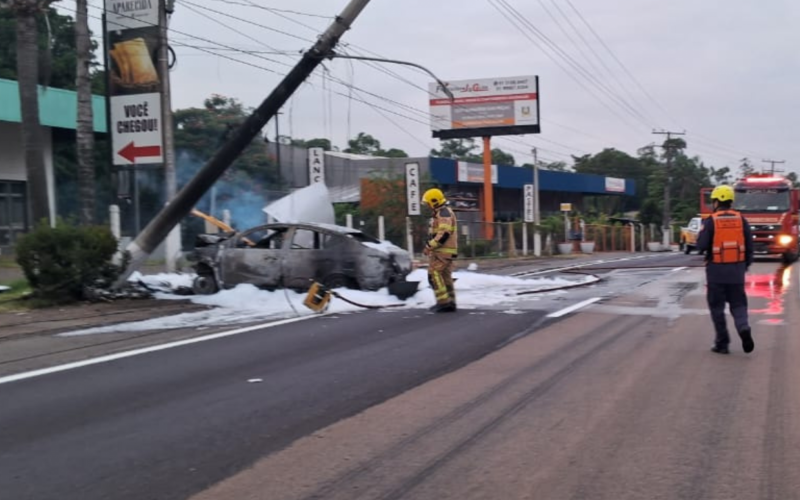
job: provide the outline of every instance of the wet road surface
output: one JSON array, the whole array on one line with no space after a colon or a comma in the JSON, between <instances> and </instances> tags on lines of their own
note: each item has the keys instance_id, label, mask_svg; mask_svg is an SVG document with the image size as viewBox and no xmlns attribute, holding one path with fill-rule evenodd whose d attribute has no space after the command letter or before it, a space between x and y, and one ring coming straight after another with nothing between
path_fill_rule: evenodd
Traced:
<instances>
[{"instance_id":1,"label":"wet road surface","mask_svg":"<svg viewBox=\"0 0 800 500\"><path fill-rule=\"evenodd\" d=\"M797 349L798 303L797 271L769 263L756 263L748 281L757 352L720 357L707 352L712 336L705 306L702 274L689 257L673 254L605 266L601 263L583 269L605 278L598 284L524 302L450 315L432 315L419 311L368 312L297 322L0 385L0 492L12 499L180 499L387 498L727 498L792 498L800 485L800 427L790 415L800 414L800 394L792 388L800 370L790 362ZM559 312L588 301L587 305L558 317ZM514 269L513 273L535 273L542 270Z\"/></svg>"}]
</instances>

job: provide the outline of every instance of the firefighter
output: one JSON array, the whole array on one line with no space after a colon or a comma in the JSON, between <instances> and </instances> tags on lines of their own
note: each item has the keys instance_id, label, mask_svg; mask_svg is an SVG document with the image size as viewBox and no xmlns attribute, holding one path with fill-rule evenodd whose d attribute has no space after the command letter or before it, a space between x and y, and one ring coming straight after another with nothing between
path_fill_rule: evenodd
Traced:
<instances>
[{"instance_id":1,"label":"firefighter","mask_svg":"<svg viewBox=\"0 0 800 500\"><path fill-rule=\"evenodd\" d=\"M428 280L435 294L436 304L431 308L431 312L456 312L456 302L452 274L454 266L454 260L457 256L457 242L458 238L456 217L451 208L447 205L447 201L441 190L434 188L426 191L423 196L423 202L433 211L428 238L424 251L425 255L429 257L428 274Z\"/></svg>"},{"instance_id":2,"label":"firefighter","mask_svg":"<svg viewBox=\"0 0 800 500\"><path fill-rule=\"evenodd\" d=\"M715 340L711 351L721 354L728 354L730 338L728 333L725 314L725 304L729 305L736 329L741 339L744 352L748 353L753 351L754 343L748 319L748 304L745 289L745 275L753 260L753 242L749 223L741 214L731 208L734 198L734 190L730 186L724 185L715 188L712 192L711 197L715 212L704 221L698 237L697 246L699 252L706 255L707 300L715 331Z\"/></svg>"}]
</instances>

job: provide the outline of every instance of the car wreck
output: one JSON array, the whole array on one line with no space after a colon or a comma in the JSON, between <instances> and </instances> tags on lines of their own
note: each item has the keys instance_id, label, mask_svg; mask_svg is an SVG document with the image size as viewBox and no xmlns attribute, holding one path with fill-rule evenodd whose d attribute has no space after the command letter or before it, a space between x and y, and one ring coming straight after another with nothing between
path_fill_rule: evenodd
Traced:
<instances>
[{"instance_id":1,"label":"car wreck","mask_svg":"<svg viewBox=\"0 0 800 500\"><path fill-rule=\"evenodd\" d=\"M315 281L328 288L348 288L364 290L377 290L388 286L391 293L403 299L416 293L418 283L405 281L412 268L412 259L408 252L388 242L383 242L358 230L340 226L317 223L274 223L255 227L244 231L198 235L194 251L188 256L197 274L192 288L196 294L210 294L245 283L266 289L286 288L306 292Z\"/></svg>"}]
</instances>

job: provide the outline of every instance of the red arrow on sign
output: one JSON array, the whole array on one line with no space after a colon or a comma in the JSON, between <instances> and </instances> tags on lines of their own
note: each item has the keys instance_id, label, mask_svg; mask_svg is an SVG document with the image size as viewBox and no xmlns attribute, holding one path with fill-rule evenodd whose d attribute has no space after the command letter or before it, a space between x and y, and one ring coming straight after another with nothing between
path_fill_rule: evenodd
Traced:
<instances>
[{"instance_id":1,"label":"red arrow on sign","mask_svg":"<svg viewBox=\"0 0 800 500\"><path fill-rule=\"evenodd\" d=\"M153 157L161 155L161 146L156 145L154 146L144 146L136 147L133 141L121 149L118 153L118 155L135 164L136 159L142 157Z\"/></svg>"}]
</instances>

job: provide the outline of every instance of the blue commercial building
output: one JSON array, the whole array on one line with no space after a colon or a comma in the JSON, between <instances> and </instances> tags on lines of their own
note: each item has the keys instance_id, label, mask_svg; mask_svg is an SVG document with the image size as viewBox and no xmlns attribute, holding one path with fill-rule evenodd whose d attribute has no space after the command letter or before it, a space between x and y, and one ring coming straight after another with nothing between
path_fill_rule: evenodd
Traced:
<instances>
[{"instance_id":1,"label":"blue commercial building","mask_svg":"<svg viewBox=\"0 0 800 500\"><path fill-rule=\"evenodd\" d=\"M613 211L624 211L626 197L633 197L636 192L635 180L596 175L544 170L539 169L540 210L543 215L558 213L562 203L571 203L574 210L584 212L591 210L603 211L603 207L614 207ZM433 181L442 186L456 209L463 212L476 212L479 218L483 186L483 165L442 158L430 157L428 164L428 170ZM499 222L522 219L524 184L533 184L533 169L527 168L499 165L493 167L493 176L495 217Z\"/></svg>"}]
</instances>

